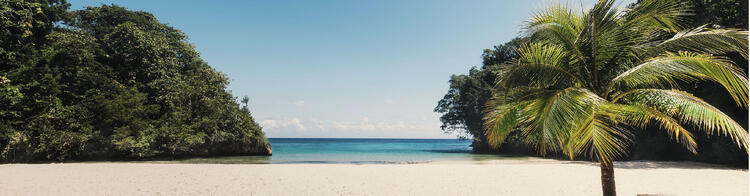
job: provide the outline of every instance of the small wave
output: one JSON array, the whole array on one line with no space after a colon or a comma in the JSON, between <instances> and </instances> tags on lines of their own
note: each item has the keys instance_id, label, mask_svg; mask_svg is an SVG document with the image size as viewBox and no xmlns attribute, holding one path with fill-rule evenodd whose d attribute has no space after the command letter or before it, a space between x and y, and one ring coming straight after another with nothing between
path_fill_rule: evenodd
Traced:
<instances>
[{"instance_id":1,"label":"small wave","mask_svg":"<svg viewBox=\"0 0 750 196\"><path fill-rule=\"evenodd\" d=\"M471 150L463 149L450 149L446 150L420 150L424 152L442 153L469 153L473 152Z\"/></svg>"}]
</instances>

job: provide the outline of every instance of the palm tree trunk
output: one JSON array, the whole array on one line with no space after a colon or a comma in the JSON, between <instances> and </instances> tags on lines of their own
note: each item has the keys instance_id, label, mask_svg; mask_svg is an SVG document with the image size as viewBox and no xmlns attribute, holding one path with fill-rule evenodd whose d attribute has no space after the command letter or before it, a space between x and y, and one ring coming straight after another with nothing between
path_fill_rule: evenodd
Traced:
<instances>
[{"instance_id":1,"label":"palm tree trunk","mask_svg":"<svg viewBox=\"0 0 750 196\"><path fill-rule=\"evenodd\" d=\"M614 175L613 164L612 162L602 162L600 163L601 175L601 182L602 186L603 196L616 196Z\"/></svg>"}]
</instances>

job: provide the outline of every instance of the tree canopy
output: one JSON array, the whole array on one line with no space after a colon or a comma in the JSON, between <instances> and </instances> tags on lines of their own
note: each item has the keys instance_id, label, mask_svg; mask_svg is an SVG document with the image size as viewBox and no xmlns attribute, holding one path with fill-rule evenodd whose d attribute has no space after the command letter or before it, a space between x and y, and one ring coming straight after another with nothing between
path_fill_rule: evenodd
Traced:
<instances>
[{"instance_id":1,"label":"tree canopy","mask_svg":"<svg viewBox=\"0 0 750 196\"><path fill-rule=\"evenodd\" d=\"M137 158L191 156L195 155L270 154L270 147L260 127L251 116L245 99L242 106L227 90L228 80L226 75L210 67L187 41L187 36L181 31L159 22L151 13L130 10L114 5L106 5L74 11L68 11L69 4L62 0L33 1L9 0L0 2L0 34L0 67L2 79L0 83L0 148L0 158L8 161L56 160L111 158Z\"/></svg>"},{"instance_id":2,"label":"tree canopy","mask_svg":"<svg viewBox=\"0 0 750 196\"><path fill-rule=\"evenodd\" d=\"M473 143L474 151L481 152L485 152L490 150L488 145L484 136L485 131L482 125L482 113L484 109L484 105L491 96L496 82L497 72L509 61L517 57L516 50L524 43L528 41L528 38L517 38L507 43L496 46L492 49L485 49L482 55L483 65L479 68L474 67L469 70L469 75L453 75L449 81L449 90L433 111L444 114L439 118L443 124L441 127L446 133L456 134L464 138L471 138L476 141Z\"/></svg>"}]
</instances>

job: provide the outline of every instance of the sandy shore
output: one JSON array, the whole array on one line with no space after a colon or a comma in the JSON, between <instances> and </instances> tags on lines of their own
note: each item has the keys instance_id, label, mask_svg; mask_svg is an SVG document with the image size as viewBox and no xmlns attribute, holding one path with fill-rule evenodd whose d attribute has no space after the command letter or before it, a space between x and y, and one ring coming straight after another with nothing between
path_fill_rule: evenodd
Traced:
<instances>
[{"instance_id":1,"label":"sandy shore","mask_svg":"<svg viewBox=\"0 0 750 196\"><path fill-rule=\"evenodd\" d=\"M188 164L118 163L17 164L0 165L0 195L600 195L599 168L594 163L533 159L529 160L472 162L445 162L422 164L387 165L319 164ZM695 163L653 162L617 162L615 171L618 195L653 194L690 195L748 195L748 171Z\"/></svg>"}]
</instances>

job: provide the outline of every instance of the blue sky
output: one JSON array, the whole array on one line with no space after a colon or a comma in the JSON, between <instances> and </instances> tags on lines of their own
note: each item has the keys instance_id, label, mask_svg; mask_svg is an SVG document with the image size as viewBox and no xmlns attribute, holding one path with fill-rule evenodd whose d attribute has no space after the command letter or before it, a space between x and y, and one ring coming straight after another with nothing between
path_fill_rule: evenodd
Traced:
<instances>
[{"instance_id":1,"label":"blue sky","mask_svg":"<svg viewBox=\"0 0 750 196\"><path fill-rule=\"evenodd\" d=\"M231 1L70 0L73 9L104 4L113 4L154 14L160 21L185 32L204 60L231 78L230 90L238 97L249 96L252 113L269 137L366 137L389 138L456 138L441 132L439 115L431 111L447 90L450 74L465 74L471 66L481 66L481 54L484 49L506 42L519 35L523 21L548 1L537 0L515 1L411 1L389 0L367 1ZM592 5L592 1L578 4L588 8Z\"/></svg>"}]
</instances>

